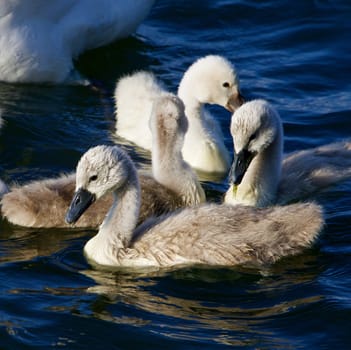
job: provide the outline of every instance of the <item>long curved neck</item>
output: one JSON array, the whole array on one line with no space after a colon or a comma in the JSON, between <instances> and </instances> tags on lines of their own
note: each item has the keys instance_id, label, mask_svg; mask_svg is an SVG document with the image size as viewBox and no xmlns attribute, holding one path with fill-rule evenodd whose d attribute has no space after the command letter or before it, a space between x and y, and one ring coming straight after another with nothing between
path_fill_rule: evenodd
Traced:
<instances>
[{"instance_id":1,"label":"long curved neck","mask_svg":"<svg viewBox=\"0 0 351 350\"><path fill-rule=\"evenodd\" d=\"M137 224L140 207L140 189L137 174L133 171L130 175L128 181L123 188L118 191L113 192L114 197L114 201L105 218L96 236L89 240L84 248L85 253L89 259L101 265L113 265L118 255L118 250L128 248L132 239L134 230Z\"/></svg>"},{"instance_id":2,"label":"long curved neck","mask_svg":"<svg viewBox=\"0 0 351 350\"><path fill-rule=\"evenodd\" d=\"M178 96L182 101L184 103L185 109L185 113L188 119L195 118L200 118L202 113L203 106L204 104L194 97L191 87L189 83L189 79L183 78L179 85L178 90Z\"/></svg>"},{"instance_id":3,"label":"long curved neck","mask_svg":"<svg viewBox=\"0 0 351 350\"><path fill-rule=\"evenodd\" d=\"M194 172L190 166L184 161L181 150L181 140L178 140L172 144L160 144L158 138L154 136L153 140L152 157L152 164L153 176L159 183L175 192L181 197L184 204L187 205L194 205L205 201L205 193Z\"/></svg>"},{"instance_id":4,"label":"long curved neck","mask_svg":"<svg viewBox=\"0 0 351 350\"><path fill-rule=\"evenodd\" d=\"M124 248L128 247L132 239L133 232L137 224L140 207L140 194L139 183L132 178L129 178L128 182L122 191L116 192L113 193L114 197L113 205L111 207L100 228L98 235L104 235L109 242L111 244L117 247ZM110 234L114 231L113 235Z\"/></svg>"}]
</instances>

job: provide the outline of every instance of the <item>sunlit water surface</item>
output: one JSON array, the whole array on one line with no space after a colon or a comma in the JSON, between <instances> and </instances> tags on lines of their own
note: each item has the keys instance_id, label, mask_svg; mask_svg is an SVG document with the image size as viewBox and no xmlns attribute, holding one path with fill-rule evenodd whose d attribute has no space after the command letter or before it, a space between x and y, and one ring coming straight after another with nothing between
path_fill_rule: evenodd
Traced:
<instances>
[{"instance_id":1,"label":"sunlit water surface","mask_svg":"<svg viewBox=\"0 0 351 350\"><path fill-rule=\"evenodd\" d=\"M82 254L83 244L93 235L94 231L24 229L12 226L4 221L0 223L0 349L219 349L231 347L254 349L347 349L351 347L351 243L350 226L351 204L351 180L323 191L312 198L324 205L326 225L317 244L300 255L259 270L241 267L224 269L191 267L179 270L134 272L121 270L99 272L88 265ZM140 69L152 70L174 93L184 71L197 58L210 53L223 55L236 64L245 97L249 99L260 97L271 101L280 112L284 125L286 152L315 146L351 137L351 47L350 42L351 20L351 5L349 1L224 1L170 1L160 0L134 36L86 54L76 62L80 73L95 81L99 89L75 86L0 85L0 110L3 121L0 138L0 177L9 183L48 177L73 170L81 154L93 145L121 142L114 136L113 91L116 80L122 75ZM210 107L222 126L228 148L232 148L229 130L230 115L223 108ZM207 178L203 183L210 198L227 189L227 179ZM124 144L140 167L150 168L150 154Z\"/></svg>"}]
</instances>

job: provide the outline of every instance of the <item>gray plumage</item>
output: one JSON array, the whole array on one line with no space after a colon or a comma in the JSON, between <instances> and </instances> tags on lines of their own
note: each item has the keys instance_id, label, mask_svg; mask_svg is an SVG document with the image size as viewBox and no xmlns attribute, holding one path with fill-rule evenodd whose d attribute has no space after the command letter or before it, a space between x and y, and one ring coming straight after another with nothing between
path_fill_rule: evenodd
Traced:
<instances>
[{"instance_id":1,"label":"gray plumage","mask_svg":"<svg viewBox=\"0 0 351 350\"><path fill-rule=\"evenodd\" d=\"M281 181L280 179L277 196L277 203L283 204L294 201L300 198L304 198L322 189L341 181L346 180L351 177L351 141L341 141L314 148L295 152L289 154L283 159Z\"/></svg>"},{"instance_id":2,"label":"gray plumage","mask_svg":"<svg viewBox=\"0 0 351 350\"><path fill-rule=\"evenodd\" d=\"M194 205L205 201L205 194L194 172L182 158L181 150L184 136L187 126L183 103L175 95L167 95L156 100L150 120L150 126L154 136L152 160L154 177L145 175L140 176L142 198L139 222L143 221L150 216L157 216L187 205ZM64 219L65 214L75 189L75 173L55 178L34 181L22 186L13 186L10 192L5 195L1 202L2 215L10 222L17 225L29 227L69 227ZM112 195L107 195L94 204L81 218L76 224L76 227L83 227L96 228L101 224L108 209L112 203Z\"/></svg>"},{"instance_id":3,"label":"gray plumage","mask_svg":"<svg viewBox=\"0 0 351 350\"><path fill-rule=\"evenodd\" d=\"M243 204L263 207L274 204L284 204L304 198L319 190L351 177L351 141L336 142L311 149L295 152L283 158L283 131L281 119L277 111L267 102L263 100L254 100L244 104L233 114L231 124L231 131L234 147L234 160L231 171L230 182L230 187L225 196L225 202L229 204Z\"/></svg>"},{"instance_id":4,"label":"gray plumage","mask_svg":"<svg viewBox=\"0 0 351 350\"><path fill-rule=\"evenodd\" d=\"M44 228L56 227L61 228L72 227L65 222L65 214L75 190L75 174L63 175L58 178L46 179L34 181L22 186L13 186L10 191L4 197L1 202L1 206L2 216L12 223L20 226ZM139 220L140 223L152 215L158 216L180 207L183 205L181 198L176 196L174 192L161 185L151 177L147 176L140 176L142 201ZM97 228L102 222L113 201L112 195L106 195L97 202L93 204L74 226L77 228Z\"/></svg>"},{"instance_id":5,"label":"gray plumage","mask_svg":"<svg viewBox=\"0 0 351 350\"><path fill-rule=\"evenodd\" d=\"M208 204L178 210L165 216L149 219L136 228L140 201L140 191L137 173L129 156L117 146L98 146L91 149L83 155L77 166L77 190L65 219L74 223L95 198L99 198L107 192L114 192L114 202L98 232L84 247L85 256L93 264L109 266L124 266L139 267L154 266L158 267L191 264L229 265L244 264L261 264L272 263L285 256L299 253L314 242L323 225L321 208L314 203L295 204L282 207L260 208L237 206Z\"/></svg>"}]
</instances>

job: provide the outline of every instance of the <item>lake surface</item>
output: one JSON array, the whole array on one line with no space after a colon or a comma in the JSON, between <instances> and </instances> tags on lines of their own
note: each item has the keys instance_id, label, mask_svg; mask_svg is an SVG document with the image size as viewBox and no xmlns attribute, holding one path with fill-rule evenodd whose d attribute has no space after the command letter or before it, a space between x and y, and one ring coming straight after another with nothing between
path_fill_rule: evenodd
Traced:
<instances>
[{"instance_id":1,"label":"lake surface","mask_svg":"<svg viewBox=\"0 0 351 350\"><path fill-rule=\"evenodd\" d=\"M312 197L325 208L326 225L317 244L300 255L282 260L274 265L263 269L233 268L191 268L141 274L124 271L99 271L91 268L84 258L81 249L94 232L82 230L45 230L14 227L3 221L0 225L0 349L226 349L231 347L245 349L351 349L351 181L345 181ZM53 86L0 84L0 107L3 123L0 133L0 177L8 183L28 181L72 171L81 154L93 145L119 142L114 133L115 126L113 92L116 80L122 75L140 69L152 70L174 93L185 69L196 59L210 53L223 55L236 64L245 99L265 98L275 105L284 121L285 152L302 149L349 138L351 133L351 1L227 1L223 0L171 1L160 0L134 36L82 55L76 64L81 74L99 83L100 90L77 86ZM230 113L221 108L210 107L222 125L227 147L232 148L229 131ZM207 179L203 184L209 194L226 191L227 180ZM150 155L125 144L138 165L149 168Z\"/></svg>"}]
</instances>

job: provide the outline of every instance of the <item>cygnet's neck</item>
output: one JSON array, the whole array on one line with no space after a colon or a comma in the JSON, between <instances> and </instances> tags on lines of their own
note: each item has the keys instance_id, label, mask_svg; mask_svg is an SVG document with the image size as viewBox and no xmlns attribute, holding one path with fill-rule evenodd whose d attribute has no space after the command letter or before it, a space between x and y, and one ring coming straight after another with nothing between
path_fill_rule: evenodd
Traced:
<instances>
[{"instance_id":1,"label":"cygnet's neck","mask_svg":"<svg viewBox=\"0 0 351 350\"><path fill-rule=\"evenodd\" d=\"M178 97L183 101L185 108L185 112L188 122L188 129L185 135L182 152L184 158L193 168L207 172L218 173L223 173L227 172L230 165L230 158L229 153L224 143L222 132L218 123L213 118L210 113L207 113L204 103L194 96L194 87L190 84L191 80L188 78L182 80L178 89Z\"/></svg>"},{"instance_id":2,"label":"cygnet's neck","mask_svg":"<svg viewBox=\"0 0 351 350\"><path fill-rule=\"evenodd\" d=\"M282 156L282 136L280 132L276 139L265 149L254 157L239 186L231 185L225 196L225 202L231 204L243 204L252 206L263 207L271 205L275 203L281 174Z\"/></svg>"},{"instance_id":3,"label":"cygnet's neck","mask_svg":"<svg viewBox=\"0 0 351 350\"><path fill-rule=\"evenodd\" d=\"M191 205L198 204L205 201L205 193L194 172L190 166L184 161L181 151L181 141L178 140L172 144L160 144L158 138L154 136L153 140L152 157L152 164L153 176L159 183L172 190L182 198L182 202L186 205Z\"/></svg>"},{"instance_id":4,"label":"cygnet's neck","mask_svg":"<svg viewBox=\"0 0 351 350\"><path fill-rule=\"evenodd\" d=\"M84 251L88 259L100 265L115 265L119 255L118 253L129 247L139 215L140 205L140 190L139 183L134 166L129 173L128 179L124 186L118 190L113 192L114 199L113 203L104 220L96 236L89 240L85 246Z\"/></svg>"},{"instance_id":5,"label":"cygnet's neck","mask_svg":"<svg viewBox=\"0 0 351 350\"><path fill-rule=\"evenodd\" d=\"M192 118L200 118L202 114L202 111L204 103L200 102L194 95L193 92L193 88L190 83L191 82L189 78L183 78L178 88L178 96L182 101L184 104L185 110L185 114L190 122L191 117Z\"/></svg>"}]
</instances>

